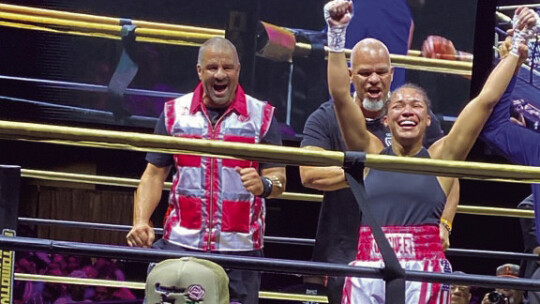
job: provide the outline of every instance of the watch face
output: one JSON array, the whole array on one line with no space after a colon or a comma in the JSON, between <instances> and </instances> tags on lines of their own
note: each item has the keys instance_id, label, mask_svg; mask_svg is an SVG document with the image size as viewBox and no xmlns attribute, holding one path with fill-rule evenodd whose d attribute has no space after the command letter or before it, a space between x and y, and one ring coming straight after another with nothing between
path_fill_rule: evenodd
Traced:
<instances>
[{"instance_id":1,"label":"watch face","mask_svg":"<svg viewBox=\"0 0 540 304\"><path fill-rule=\"evenodd\" d=\"M273 187L274 183L270 178L266 178L265 181L267 182L267 186L271 189Z\"/></svg>"},{"instance_id":2,"label":"watch face","mask_svg":"<svg viewBox=\"0 0 540 304\"><path fill-rule=\"evenodd\" d=\"M275 186L281 189L283 186L283 185L280 180L276 177L272 177L268 180L270 180L272 184L272 186Z\"/></svg>"}]
</instances>

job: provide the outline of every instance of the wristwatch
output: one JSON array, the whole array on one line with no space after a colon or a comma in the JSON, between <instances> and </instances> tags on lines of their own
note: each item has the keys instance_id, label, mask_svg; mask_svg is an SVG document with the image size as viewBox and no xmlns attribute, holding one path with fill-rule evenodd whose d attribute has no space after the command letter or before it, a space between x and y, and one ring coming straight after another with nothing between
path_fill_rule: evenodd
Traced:
<instances>
[{"instance_id":1,"label":"wristwatch","mask_svg":"<svg viewBox=\"0 0 540 304\"><path fill-rule=\"evenodd\" d=\"M283 189L283 184L279 179L277 176L272 176L268 179L271 181L272 189L274 188L272 187L276 187L280 189Z\"/></svg>"},{"instance_id":2,"label":"wristwatch","mask_svg":"<svg viewBox=\"0 0 540 304\"><path fill-rule=\"evenodd\" d=\"M263 192L260 196L260 197L265 198L271 195L272 192L274 187L276 187L280 189L283 189L283 184L279 179L278 177L274 176L270 177L262 176L261 179L264 188Z\"/></svg>"}]
</instances>

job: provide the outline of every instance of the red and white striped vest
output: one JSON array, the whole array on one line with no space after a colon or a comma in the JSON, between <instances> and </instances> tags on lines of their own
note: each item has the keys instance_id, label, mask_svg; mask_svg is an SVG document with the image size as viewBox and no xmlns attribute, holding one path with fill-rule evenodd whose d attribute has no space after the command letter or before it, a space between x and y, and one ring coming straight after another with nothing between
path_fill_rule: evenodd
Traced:
<instances>
[{"instance_id":1,"label":"red and white striped vest","mask_svg":"<svg viewBox=\"0 0 540 304\"><path fill-rule=\"evenodd\" d=\"M258 168L258 162L216 158L191 155L174 155L177 172L173 178L173 183L169 198L169 207L171 211L164 226L164 239L181 246L192 249L208 251L244 251L261 249L263 244L265 209L264 199L255 196L245 189L239 175L235 170L236 166ZM258 144L268 130L275 109L270 105L245 94L239 85L237 89L236 98L216 124L212 126L202 101L202 87L200 84L194 92L165 103L165 122L169 135L187 138L197 138Z\"/></svg>"}]
</instances>

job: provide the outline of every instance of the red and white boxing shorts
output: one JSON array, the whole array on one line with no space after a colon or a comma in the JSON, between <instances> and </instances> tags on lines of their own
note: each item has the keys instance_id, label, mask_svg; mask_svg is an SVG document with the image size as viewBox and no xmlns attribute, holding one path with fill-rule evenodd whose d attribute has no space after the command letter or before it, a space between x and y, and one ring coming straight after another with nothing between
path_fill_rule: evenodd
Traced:
<instances>
[{"instance_id":1,"label":"red and white boxing shorts","mask_svg":"<svg viewBox=\"0 0 540 304\"><path fill-rule=\"evenodd\" d=\"M424 226L388 226L382 228L399 260L402 267L406 270L446 273L452 272L451 267L442 250L441 240L439 236L439 226L426 225ZM346 277L343 293L342 304L385 304L385 282L381 279L373 279L354 277ZM450 285L438 283L418 282L406 281L406 304L445 304L450 303ZM366 267L383 268L384 264L380 252L369 227L360 227L357 259L349 265Z\"/></svg>"}]
</instances>

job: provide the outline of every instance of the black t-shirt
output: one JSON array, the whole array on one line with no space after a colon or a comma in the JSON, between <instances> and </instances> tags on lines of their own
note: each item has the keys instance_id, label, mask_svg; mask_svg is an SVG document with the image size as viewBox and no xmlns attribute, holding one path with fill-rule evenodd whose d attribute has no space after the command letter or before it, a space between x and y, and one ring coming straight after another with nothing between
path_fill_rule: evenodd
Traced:
<instances>
[{"instance_id":1,"label":"black t-shirt","mask_svg":"<svg viewBox=\"0 0 540 304\"><path fill-rule=\"evenodd\" d=\"M262 144L282 145L281 136L278 123L273 116L268 130L261 140ZM166 167L174 164L173 154L168 154L153 152L148 152L146 156L147 161L159 167ZM154 131L154 134L165 135L170 135L167 130L165 123L165 117L163 112L159 118ZM227 108L215 108L217 109L207 108L208 115L212 123L215 124L220 117L224 114ZM282 167L285 165L272 163L260 163L260 169L275 167Z\"/></svg>"},{"instance_id":2,"label":"black t-shirt","mask_svg":"<svg viewBox=\"0 0 540 304\"><path fill-rule=\"evenodd\" d=\"M358 206L349 188L325 192L320 212L315 245L312 260L340 263L347 263L355 259L357 248L358 234L361 218ZM346 147L340 132L332 101L324 103L310 115L306 122L301 147L314 146L333 151L347 151ZM386 147L390 144L390 133L380 119L367 121L367 129L379 138ZM427 147L443 136L437 116L431 115L432 121L426 132L423 144Z\"/></svg>"}]
</instances>

